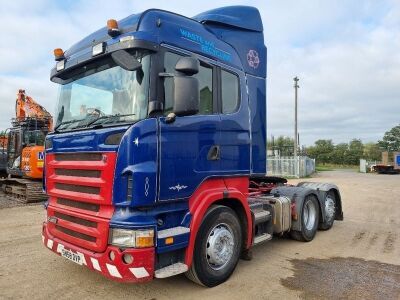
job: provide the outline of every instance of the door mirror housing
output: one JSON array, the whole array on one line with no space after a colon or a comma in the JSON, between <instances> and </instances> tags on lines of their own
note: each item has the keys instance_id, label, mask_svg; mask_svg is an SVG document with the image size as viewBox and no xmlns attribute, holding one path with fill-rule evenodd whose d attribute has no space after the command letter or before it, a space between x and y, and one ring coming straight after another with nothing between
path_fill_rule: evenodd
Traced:
<instances>
[{"instance_id":1,"label":"door mirror housing","mask_svg":"<svg viewBox=\"0 0 400 300\"><path fill-rule=\"evenodd\" d=\"M178 116L185 116L197 114L199 110L199 102L200 96L198 78L191 77L199 72L199 60L193 57L181 57L175 65L175 69L177 73L174 77L174 105L173 109L174 113Z\"/></svg>"},{"instance_id":2,"label":"door mirror housing","mask_svg":"<svg viewBox=\"0 0 400 300\"><path fill-rule=\"evenodd\" d=\"M174 105L173 109L174 113L178 116L183 116L194 115L198 113L199 109L199 100L200 96L198 79L193 77L187 76L174 76Z\"/></svg>"},{"instance_id":3,"label":"door mirror housing","mask_svg":"<svg viewBox=\"0 0 400 300\"><path fill-rule=\"evenodd\" d=\"M175 70L188 76L196 75L199 71L199 64L200 66L199 60L193 57L181 57L178 61L175 66Z\"/></svg>"}]
</instances>

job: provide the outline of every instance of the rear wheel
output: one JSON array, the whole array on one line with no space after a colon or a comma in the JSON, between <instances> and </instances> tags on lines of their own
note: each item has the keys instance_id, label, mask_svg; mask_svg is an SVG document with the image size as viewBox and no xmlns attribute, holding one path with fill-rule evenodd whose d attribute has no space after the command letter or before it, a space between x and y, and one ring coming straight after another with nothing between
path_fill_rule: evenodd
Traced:
<instances>
[{"instance_id":1,"label":"rear wheel","mask_svg":"<svg viewBox=\"0 0 400 300\"><path fill-rule=\"evenodd\" d=\"M220 284L227 280L233 272L237 264L240 254L242 243L242 233L239 221L235 212L231 209L227 207L218 205L211 208L206 214L200 227L196 237L192 266L186 274L189 279L197 283L208 287L212 287Z\"/></svg>"},{"instance_id":2,"label":"rear wheel","mask_svg":"<svg viewBox=\"0 0 400 300\"><path fill-rule=\"evenodd\" d=\"M309 194L304 201L301 212L301 223L302 221L301 231L291 231L292 238L301 241L310 242L315 236L318 228L319 218L319 207L318 202L315 196Z\"/></svg>"},{"instance_id":3,"label":"rear wheel","mask_svg":"<svg viewBox=\"0 0 400 300\"><path fill-rule=\"evenodd\" d=\"M324 230L329 230L333 225L335 219L336 209L336 196L334 192L333 191L329 191L326 196L325 199L324 208L325 220L319 224L319 229Z\"/></svg>"}]
</instances>

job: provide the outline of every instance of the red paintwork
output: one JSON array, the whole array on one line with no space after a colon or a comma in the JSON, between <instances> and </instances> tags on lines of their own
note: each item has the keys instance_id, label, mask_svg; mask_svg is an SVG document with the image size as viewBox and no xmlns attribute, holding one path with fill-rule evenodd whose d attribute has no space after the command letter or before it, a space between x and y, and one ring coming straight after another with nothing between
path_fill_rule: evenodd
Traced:
<instances>
[{"instance_id":1,"label":"red paintwork","mask_svg":"<svg viewBox=\"0 0 400 300\"><path fill-rule=\"evenodd\" d=\"M190 227L191 233L188 247L186 251L185 262L189 267L192 263L194 246L197 233L207 209L216 201L223 199L224 192L228 191L228 197L236 199L241 202L246 214L248 222L247 234L248 238L246 242L246 247L250 248L252 241L252 221L250 209L247 201L249 181L248 177L243 177L212 179L207 180L199 186L189 200L189 209L192 215L192 218Z\"/></svg>"},{"instance_id":2,"label":"red paintwork","mask_svg":"<svg viewBox=\"0 0 400 300\"><path fill-rule=\"evenodd\" d=\"M121 251L118 247L112 246L108 246L104 252L100 253L95 253L91 251L83 249L74 245L54 237L49 233L48 226L51 223L43 223L43 228L42 232L44 245L48 247L48 240L52 240L51 250L57 254L62 255L57 251L59 243L64 246L64 248L72 251L76 253L78 252L84 255L85 259L84 265L90 269L98 272L110 279L121 282L129 282L136 283L149 281L153 279L154 269L154 262L155 252L154 247L141 249L128 249ZM129 268L143 268L147 271L148 275L140 278L135 277ZM127 252L133 256L133 261L131 264L127 264L122 261L122 255ZM120 276L120 277L113 276L109 271L106 264L108 264L116 267ZM94 268L91 258L97 259L100 269L100 271ZM110 251L114 251L115 255L114 261L110 260L109 253Z\"/></svg>"},{"instance_id":3,"label":"red paintwork","mask_svg":"<svg viewBox=\"0 0 400 300\"><path fill-rule=\"evenodd\" d=\"M49 222L48 227L50 234L62 240L82 248L98 252L102 252L106 249L108 241L109 223L114 211L112 204L112 189L108 183L113 183L115 165L117 154L116 152L103 153L103 159L100 161L55 161L55 154L46 154L46 181L47 193L49 196L49 204L47 210L47 216L52 217L58 212L70 216L98 223L96 228L86 226L58 218L58 225L74 231L97 238L95 242L86 240L69 235L57 229L55 224ZM56 175L54 171L58 168L63 169L90 170L98 170L102 173L99 178ZM64 190L55 188L57 183L95 187L101 188L99 194L94 194ZM80 202L98 204L100 208L98 212L62 205L57 202L57 198L61 198Z\"/></svg>"}]
</instances>

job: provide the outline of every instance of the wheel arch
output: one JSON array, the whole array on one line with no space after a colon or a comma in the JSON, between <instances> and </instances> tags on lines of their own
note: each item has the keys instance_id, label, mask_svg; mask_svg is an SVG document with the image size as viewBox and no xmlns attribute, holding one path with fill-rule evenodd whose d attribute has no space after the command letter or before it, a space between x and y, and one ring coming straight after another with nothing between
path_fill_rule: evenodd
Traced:
<instances>
[{"instance_id":1,"label":"wheel arch","mask_svg":"<svg viewBox=\"0 0 400 300\"><path fill-rule=\"evenodd\" d=\"M243 233L246 238L244 239L243 248L247 249L251 247L252 239L252 222L250 208L247 202L247 196L240 190L233 187L227 188L223 179L211 179L204 183L203 186L199 187L189 200L189 208L192 216L190 224L190 235L188 247L187 246L185 257L185 265L191 266L193 258L193 251L197 235L197 233L207 211L214 205L223 205L233 209L238 216L239 221L243 230Z\"/></svg>"},{"instance_id":2,"label":"wheel arch","mask_svg":"<svg viewBox=\"0 0 400 300\"><path fill-rule=\"evenodd\" d=\"M339 189L335 184L329 183L306 182L305 182L301 182L296 186L300 187L309 188L317 192L323 202L325 198L325 195L331 191L335 193L335 203L337 208L336 211L335 216L335 220L339 220L339 221L343 220L343 215L342 202L341 195ZM322 202L320 203L323 204Z\"/></svg>"}]
</instances>

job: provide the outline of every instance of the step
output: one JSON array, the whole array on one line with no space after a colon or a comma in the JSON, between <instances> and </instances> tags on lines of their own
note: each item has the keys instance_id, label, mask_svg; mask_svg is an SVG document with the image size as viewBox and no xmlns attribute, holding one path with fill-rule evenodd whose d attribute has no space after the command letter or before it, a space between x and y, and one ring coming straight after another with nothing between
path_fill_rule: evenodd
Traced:
<instances>
[{"instance_id":1,"label":"step","mask_svg":"<svg viewBox=\"0 0 400 300\"><path fill-rule=\"evenodd\" d=\"M258 236L254 237L253 245L256 245L261 243L272 239L272 235L267 233L264 233Z\"/></svg>"},{"instance_id":2,"label":"step","mask_svg":"<svg viewBox=\"0 0 400 300\"><path fill-rule=\"evenodd\" d=\"M255 223L257 224L268 221L270 219L271 215L272 214L268 211L264 210L260 210L258 211L254 211Z\"/></svg>"},{"instance_id":3,"label":"step","mask_svg":"<svg viewBox=\"0 0 400 300\"><path fill-rule=\"evenodd\" d=\"M155 272L155 277L158 278L165 278L169 277L186 272L187 270L188 272L188 267L186 264L182 263L179 262L165 267L157 270Z\"/></svg>"}]
</instances>

